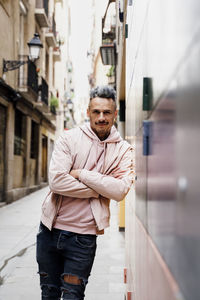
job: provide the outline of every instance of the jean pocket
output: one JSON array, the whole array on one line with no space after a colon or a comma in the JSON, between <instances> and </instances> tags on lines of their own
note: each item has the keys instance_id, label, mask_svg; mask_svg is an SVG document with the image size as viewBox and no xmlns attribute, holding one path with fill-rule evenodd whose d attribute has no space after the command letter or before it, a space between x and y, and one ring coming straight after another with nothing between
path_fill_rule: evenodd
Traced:
<instances>
[{"instance_id":1,"label":"jean pocket","mask_svg":"<svg viewBox=\"0 0 200 300\"><path fill-rule=\"evenodd\" d=\"M84 248L92 248L96 246L96 236L94 235L83 235L77 234L76 237L76 243L80 245L79 246L83 247Z\"/></svg>"}]
</instances>

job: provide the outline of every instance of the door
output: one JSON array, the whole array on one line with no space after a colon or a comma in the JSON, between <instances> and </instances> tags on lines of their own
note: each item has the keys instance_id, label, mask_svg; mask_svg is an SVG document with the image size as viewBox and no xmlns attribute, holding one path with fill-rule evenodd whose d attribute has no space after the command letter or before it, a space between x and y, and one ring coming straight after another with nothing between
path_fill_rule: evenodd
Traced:
<instances>
[{"instance_id":1,"label":"door","mask_svg":"<svg viewBox=\"0 0 200 300\"><path fill-rule=\"evenodd\" d=\"M5 141L6 123L6 109L4 106L0 105L0 202L3 201L4 201L5 181Z\"/></svg>"},{"instance_id":2,"label":"door","mask_svg":"<svg viewBox=\"0 0 200 300\"><path fill-rule=\"evenodd\" d=\"M47 182L47 137L44 135L42 135L42 178L43 182Z\"/></svg>"}]
</instances>

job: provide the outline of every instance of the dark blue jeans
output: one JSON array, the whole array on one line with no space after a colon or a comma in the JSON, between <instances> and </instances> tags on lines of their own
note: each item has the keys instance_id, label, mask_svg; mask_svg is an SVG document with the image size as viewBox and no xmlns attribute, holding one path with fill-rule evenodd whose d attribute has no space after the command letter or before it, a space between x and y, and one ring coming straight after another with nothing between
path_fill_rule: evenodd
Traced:
<instances>
[{"instance_id":1,"label":"dark blue jeans","mask_svg":"<svg viewBox=\"0 0 200 300\"><path fill-rule=\"evenodd\" d=\"M58 229L54 229L51 231L41 223L38 235L37 236L37 260L39 268L41 291L42 289L42 300L58 300L62 298L64 300L80 300L84 299L84 292L90 274L94 259L96 250L96 235L83 234L79 234ZM66 282L64 279L65 275L71 275L77 279L78 279L78 283L74 284Z\"/></svg>"}]
</instances>

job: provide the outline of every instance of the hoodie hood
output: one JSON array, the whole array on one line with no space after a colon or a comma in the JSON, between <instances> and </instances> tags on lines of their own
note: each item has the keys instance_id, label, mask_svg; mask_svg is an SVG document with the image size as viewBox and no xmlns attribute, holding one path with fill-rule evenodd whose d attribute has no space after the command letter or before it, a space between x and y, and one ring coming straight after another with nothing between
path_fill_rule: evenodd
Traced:
<instances>
[{"instance_id":1,"label":"hoodie hood","mask_svg":"<svg viewBox=\"0 0 200 300\"><path fill-rule=\"evenodd\" d=\"M122 139L119 133L113 125L111 129L109 136L104 140L100 140L96 134L95 134L90 125L90 123L87 123L80 127L80 128L84 133L84 134L88 136L91 140L92 141L90 150L88 156L87 162L84 168L89 170L94 169L99 172L103 172L104 168L105 158L107 150L107 146L108 147L113 145L123 140Z\"/></svg>"},{"instance_id":2,"label":"hoodie hood","mask_svg":"<svg viewBox=\"0 0 200 300\"><path fill-rule=\"evenodd\" d=\"M104 140L100 140L98 137L91 128L90 124L88 123L85 124L80 127L80 128L85 134L93 140L102 143L114 143L122 141L122 139L119 133L115 127L114 124L111 128L111 130L109 136Z\"/></svg>"}]
</instances>

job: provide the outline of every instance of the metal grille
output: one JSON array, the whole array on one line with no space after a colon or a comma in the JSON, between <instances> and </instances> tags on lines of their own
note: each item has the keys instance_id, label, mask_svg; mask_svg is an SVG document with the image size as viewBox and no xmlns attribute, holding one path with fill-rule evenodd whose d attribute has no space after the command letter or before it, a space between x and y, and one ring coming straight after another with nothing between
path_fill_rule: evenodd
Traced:
<instances>
[{"instance_id":1,"label":"metal grille","mask_svg":"<svg viewBox=\"0 0 200 300\"><path fill-rule=\"evenodd\" d=\"M38 75L37 73L35 64L33 62L29 61L28 66L28 79L27 83L30 88L37 93L38 93Z\"/></svg>"},{"instance_id":2,"label":"metal grille","mask_svg":"<svg viewBox=\"0 0 200 300\"><path fill-rule=\"evenodd\" d=\"M26 64L25 64L19 68L18 79L18 86L20 90L27 90L27 88L31 88L37 95L38 93L38 75L37 73L35 64L31 61L30 61ZM19 60L27 60L27 56L23 55L19 55Z\"/></svg>"},{"instance_id":3,"label":"metal grille","mask_svg":"<svg viewBox=\"0 0 200 300\"><path fill-rule=\"evenodd\" d=\"M47 106L48 104L48 85L44 79L43 77L42 79L41 94L42 102L44 102Z\"/></svg>"}]
</instances>

